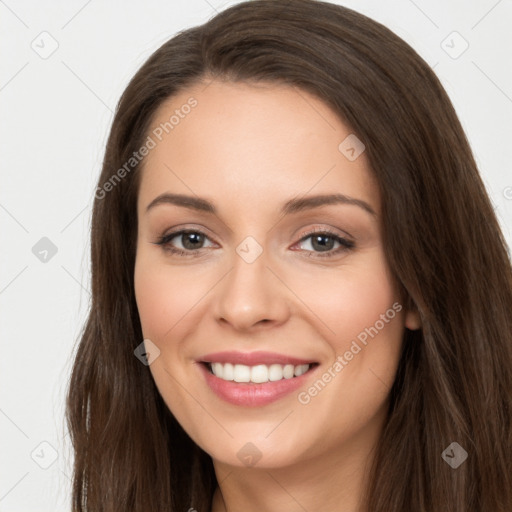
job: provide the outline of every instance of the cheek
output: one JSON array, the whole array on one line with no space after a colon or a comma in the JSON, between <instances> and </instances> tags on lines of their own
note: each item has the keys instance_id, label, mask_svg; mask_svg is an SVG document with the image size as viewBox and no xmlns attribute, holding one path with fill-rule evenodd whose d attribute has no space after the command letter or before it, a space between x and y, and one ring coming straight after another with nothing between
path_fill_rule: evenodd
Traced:
<instances>
[{"instance_id":1,"label":"cheek","mask_svg":"<svg viewBox=\"0 0 512 512\"><path fill-rule=\"evenodd\" d=\"M313 387L299 390L303 393L299 398L300 404L309 404L306 408L320 415L325 411L339 411L341 403L351 413L367 419L381 406L394 380L400 355L404 329L404 314L394 282L381 252L376 250L361 266L348 269L339 274L339 279L334 273L332 279L316 279L316 287L310 282L307 304L320 320L315 323L323 326L324 338L332 352L332 358L317 378L323 382L313 383Z\"/></svg>"},{"instance_id":2,"label":"cheek","mask_svg":"<svg viewBox=\"0 0 512 512\"><path fill-rule=\"evenodd\" d=\"M197 277L186 270L170 267L146 257L142 254L137 260L135 267L134 281L136 300L144 337L161 341L180 320L184 319L198 301L207 291L205 280Z\"/></svg>"},{"instance_id":3,"label":"cheek","mask_svg":"<svg viewBox=\"0 0 512 512\"><path fill-rule=\"evenodd\" d=\"M297 398L298 405L297 417L303 417L301 424L304 437L317 438L316 429L322 428L323 434L319 444L332 442L333 438L343 442L376 425L382 420L391 388L396 375L401 350L404 326L404 313L390 276L385 267L377 263L374 267L368 266L366 273L344 273L341 287L335 282L323 284L322 293L310 295L311 301L318 299L317 305L320 317L330 329L325 339L333 353L332 358L309 384L298 391ZM282 436L273 442L286 446L288 436L281 432ZM321 300L324 293L330 297L329 301Z\"/></svg>"},{"instance_id":4,"label":"cheek","mask_svg":"<svg viewBox=\"0 0 512 512\"><path fill-rule=\"evenodd\" d=\"M348 350L347 345L360 334L364 339L364 333L377 322L378 330L386 331L387 335L400 334L400 322L385 322L385 328L382 324L381 315L386 315L385 321L402 316L398 313L402 308L398 303L399 298L391 275L385 262L383 254L379 251L374 251L356 265L328 272L323 275L316 273L302 274L295 287L298 296L305 298L304 302L316 318L315 322L320 328L326 338L337 352ZM390 323L394 324L391 330ZM393 308L395 301L397 305Z\"/></svg>"},{"instance_id":5,"label":"cheek","mask_svg":"<svg viewBox=\"0 0 512 512\"><path fill-rule=\"evenodd\" d=\"M373 326L384 332L392 319L396 316L396 310L392 307L398 298L389 276L384 268L377 265L371 270L352 281L346 281L342 299L343 303L338 305L338 311L343 311L343 321L338 320L335 330L345 337L356 338L364 339L364 333ZM333 321L337 318L333 311Z\"/></svg>"}]
</instances>

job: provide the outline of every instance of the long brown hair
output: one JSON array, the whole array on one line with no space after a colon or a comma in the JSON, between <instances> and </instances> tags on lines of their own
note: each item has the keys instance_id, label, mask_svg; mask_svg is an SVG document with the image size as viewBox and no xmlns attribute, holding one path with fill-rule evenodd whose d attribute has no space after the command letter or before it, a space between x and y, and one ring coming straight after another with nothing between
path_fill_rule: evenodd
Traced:
<instances>
[{"instance_id":1,"label":"long brown hair","mask_svg":"<svg viewBox=\"0 0 512 512\"><path fill-rule=\"evenodd\" d=\"M133 354L143 339L135 300L133 279L137 230L136 203L142 162L118 172L144 143L153 116L162 102L192 84L211 79L288 84L315 95L329 105L365 144L367 158L380 188L384 247L391 271L410 306L419 310L423 329L405 332L402 355L391 395L388 420L382 434L365 497L370 512L468 512L510 512L512 508L512 271L506 244L464 133L450 101L434 73L410 46L382 25L347 8L314 0L256 0L232 6L201 26L181 32L158 49L134 76L119 101L108 142L92 215L92 305L76 354L67 397L67 419L74 450L72 511L138 512L195 510L209 512L216 483L211 458L194 444L165 405L148 370ZM469 454L467 460L455 469L444 461L441 453L455 441Z\"/></svg>"}]
</instances>

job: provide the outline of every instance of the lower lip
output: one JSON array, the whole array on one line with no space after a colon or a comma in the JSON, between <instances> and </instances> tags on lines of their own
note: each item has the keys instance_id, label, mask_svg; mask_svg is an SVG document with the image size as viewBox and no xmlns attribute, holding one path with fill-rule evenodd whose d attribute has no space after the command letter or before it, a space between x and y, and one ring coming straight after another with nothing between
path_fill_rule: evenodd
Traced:
<instances>
[{"instance_id":1,"label":"lower lip","mask_svg":"<svg viewBox=\"0 0 512 512\"><path fill-rule=\"evenodd\" d=\"M232 381L227 381L217 377L211 373L205 364L199 363L200 370L203 372L207 384L214 393L222 399L234 405L253 407L263 406L278 400L296 390L305 384L305 380L315 371L316 367L311 368L304 374L298 377L276 381L271 381L264 383L239 383Z\"/></svg>"}]
</instances>

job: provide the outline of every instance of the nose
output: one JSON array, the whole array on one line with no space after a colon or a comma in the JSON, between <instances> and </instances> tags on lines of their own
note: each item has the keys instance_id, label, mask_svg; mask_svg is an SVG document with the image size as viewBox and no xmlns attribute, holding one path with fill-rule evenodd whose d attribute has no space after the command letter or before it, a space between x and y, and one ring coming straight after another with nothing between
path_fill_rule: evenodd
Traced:
<instances>
[{"instance_id":1,"label":"nose","mask_svg":"<svg viewBox=\"0 0 512 512\"><path fill-rule=\"evenodd\" d=\"M254 261L246 260L235 252L232 261L232 268L216 288L217 295L214 302L216 320L221 323L228 324L237 331L257 330L270 328L285 322L289 315L290 309L290 292L277 271L273 268L265 250Z\"/></svg>"}]
</instances>

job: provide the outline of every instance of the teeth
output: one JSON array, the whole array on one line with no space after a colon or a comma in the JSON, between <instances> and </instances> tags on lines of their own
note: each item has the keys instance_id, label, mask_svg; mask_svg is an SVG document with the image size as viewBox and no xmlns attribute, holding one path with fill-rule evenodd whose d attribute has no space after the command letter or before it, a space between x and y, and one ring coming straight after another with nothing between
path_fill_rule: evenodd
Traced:
<instances>
[{"instance_id":1,"label":"teeth","mask_svg":"<svg viewBox=\"0 0 512 512\"><path fill-rule=\"evenodd\" d=\"M311 365L307 364L299 365L295 366L291 364L283 365L280 364L248 366L240 364L222 363L215 362L209 365L214 375L224 380L242 383L263 383L271 381L276 381L300 376L307 372Z\"/></svg>"},{"instance_id":2,"label":"teeth","mask_svg":"<svg viewBox=\"0 0 512 512\"><path fill-rule=\"evenodd\" d=\"M271 381L277 381L282 379L283 377L283 366L279 364L271 364L268 371L269 379Z\"/></svg>"},{"instance_id":3,"label":"teeth","mask_svg":"<svg viewBox=\"0 0 512 512\"><path fill-rule=\"evenodd\" d=\"M231 363L227 363L223 365L220 363L215 363L218 364L222 369L222 378L229 381L234 379L234 367Z\"/></svg>"},{"instance_id":4,"label":"teeth","mask_svg":"<svg viewBox=\"0 0 512 512\"><path fill-rule=\"evenodd\" d=\"M234 365L234 381L242 383L243 382L250 382L251 376L251 371L250 367L243 365L238 364Z\"/></svg>"},{"instance_id":5,"label":"teeth","mask_svg":"<svg viewBox=\"0 0 512 512\"><path fill-rule=\"evenodd\" d=\"M303 364L305 365L299 365L294 368L294 375L297 377L305 373L306 373L309 368L309 365L307 364Z\"/></svg>"},{"instance_id":6,"label":"teeth","mask_svg":"<svg viewBox=\"0 0 512 512\"><path fill-rule=\"evenodd\" d=\"M269 371L266 365L258 365L250 368L250 381L254 383L261 383L268 382L268 375ZM249 367L244 367L247 368Z\"/></svg>"}]
</instances>

